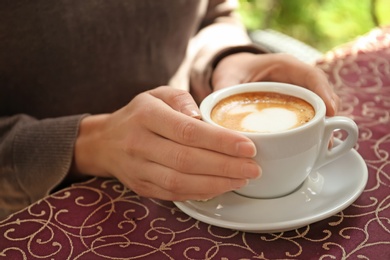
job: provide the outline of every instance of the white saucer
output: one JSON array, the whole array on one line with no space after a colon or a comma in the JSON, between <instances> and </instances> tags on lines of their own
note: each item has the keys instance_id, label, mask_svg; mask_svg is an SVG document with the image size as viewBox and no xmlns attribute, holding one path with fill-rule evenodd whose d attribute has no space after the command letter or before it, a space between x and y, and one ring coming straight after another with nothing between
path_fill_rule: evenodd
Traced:
<instances>
[{"instance_id":1,"label":"white saucer","mask_svg":"<svg viewBox=\"0 0 390 260\"><path fill-rule=\"evenodd\" d=\"M331 163L321 168L316 172L311 174L299 189L293 193L284 197L272 199L254 199L242 196L232 192L227 193L205 202L197 201L175 202L177 207L190 216L196 219L209 224L221 227L237 230L256 233L270 233L281 232L296 229L329 217L341 211L350 205L358 198L365 188L368 178L368 172L367 167L363 159L355 150L352 150L345 155Z\"/></svg>"}]
</instances>

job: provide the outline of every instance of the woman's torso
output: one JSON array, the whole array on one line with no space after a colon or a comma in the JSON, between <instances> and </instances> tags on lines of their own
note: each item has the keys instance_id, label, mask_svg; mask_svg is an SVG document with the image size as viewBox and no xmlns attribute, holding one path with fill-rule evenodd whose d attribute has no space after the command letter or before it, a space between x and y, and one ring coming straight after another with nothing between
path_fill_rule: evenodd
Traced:
<instances>
[{"instance_id":1,"label":"woman's torso","mask_svg":"<svg viewBox=\"0 0 390 260\"><path fill-rule=\"evenodd\" d=\"M10 0L1 3L0 14L0 117L20 113L26 113L38 118L62 116L71 114L111 112L126 104L137 94L148 89L166 84L178 68L184 57L188 41L195 32L199 22L198 12L201 7L200 1L184 0L118 0L114 1L94 0L66 0L46 1Z\"/></svg>"}]
</instances>

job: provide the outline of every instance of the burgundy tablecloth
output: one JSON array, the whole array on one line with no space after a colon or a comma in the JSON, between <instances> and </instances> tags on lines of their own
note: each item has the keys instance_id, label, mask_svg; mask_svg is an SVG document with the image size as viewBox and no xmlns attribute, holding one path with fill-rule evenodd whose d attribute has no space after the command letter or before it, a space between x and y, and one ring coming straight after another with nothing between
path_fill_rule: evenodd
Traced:
<instances>
[{"instance_id":1,"label":"burgundy tablecloth","mask_svg":"<svg viewBox=\"0 0 390 260\"><path fill-rule=\"evenodd\" d=\"M5 259L390 259L390 61L390 29L375 30L354 42L340 47L329 53L318 64L327 74L335 86L343 101L341 114L352 117L359 124L360 136L356 149L363 157L368 167L369 174L368 183L362 195L350 206L343 211L329 218L296 230L273 234L257 234L241 232L208 225L194 219L181 212L173 203L143 198L126 189L116 180L95 178L85 183L76 184L42 200L0 222L0 258Z\"/></svg>"}]
</instances>

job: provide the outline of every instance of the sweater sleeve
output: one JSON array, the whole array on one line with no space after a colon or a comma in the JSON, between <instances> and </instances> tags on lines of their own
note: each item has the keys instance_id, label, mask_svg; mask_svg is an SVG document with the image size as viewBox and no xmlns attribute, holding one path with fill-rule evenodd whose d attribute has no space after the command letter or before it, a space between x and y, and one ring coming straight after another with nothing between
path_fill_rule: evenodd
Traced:
<instances>
[{"instance_id":1,"label":"sweater sleeve","mask_svg":"<svg viewBox=\"0 0 390 260\"><path fill-rule=\"evenodd\" d=\"M0 219L10 213L20 209L40 199L52 191L66 176L71 166L73 155L74 144L78 133L78 127L83 115L56 118L50 119L39 120L26 115L21 114L8 117L1 117L0 120L0 192Z\"/></svg>"},{"instance_id":2,"label":"sweater sleeve","mask_svg":"<svg viewBox=\"0 0 390 260\"><path fill-rule=\"evenodd\" d=\"M225 0L210 0L202 23L197 34L193 40L190 46L192 48L191 53L195 53L190 72L190 84L191 92L198 102L211 93L212 89L210 83L213 69L220 60L228 55L240 52L263 53L270 52L266 48L252 43L247 33L236 12L238 5L237 1Z\"/></svg>"}]
</instances>

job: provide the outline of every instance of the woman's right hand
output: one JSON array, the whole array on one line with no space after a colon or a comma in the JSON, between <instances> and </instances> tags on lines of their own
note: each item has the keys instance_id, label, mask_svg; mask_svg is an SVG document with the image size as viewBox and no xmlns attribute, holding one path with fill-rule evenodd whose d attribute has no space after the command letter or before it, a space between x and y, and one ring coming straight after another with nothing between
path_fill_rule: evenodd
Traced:
<instances>
[{"instance_id":1,"label":"woman's right hand","mask_svg":"<svg viewBox=\"0 0 390 260\"><path fill-rule=\"evenodd\" d=\"M79 135L76 142L75 149L74 169L79 173L96 176L106 177L111 176L116 178L139 195L148 197L178 201L190 199L202 200L211 198L228 191L234 190L246 185L248 180L259 177L261 173L260 167L252 159L256 152L255 147L249 139L241 135L225 129L212 126L200 120L198 107L188 92L168 87L161 87L139 94L126 106L111 114L95 115L84 118L81 123Z\"/></svg>"}]
</instances>

